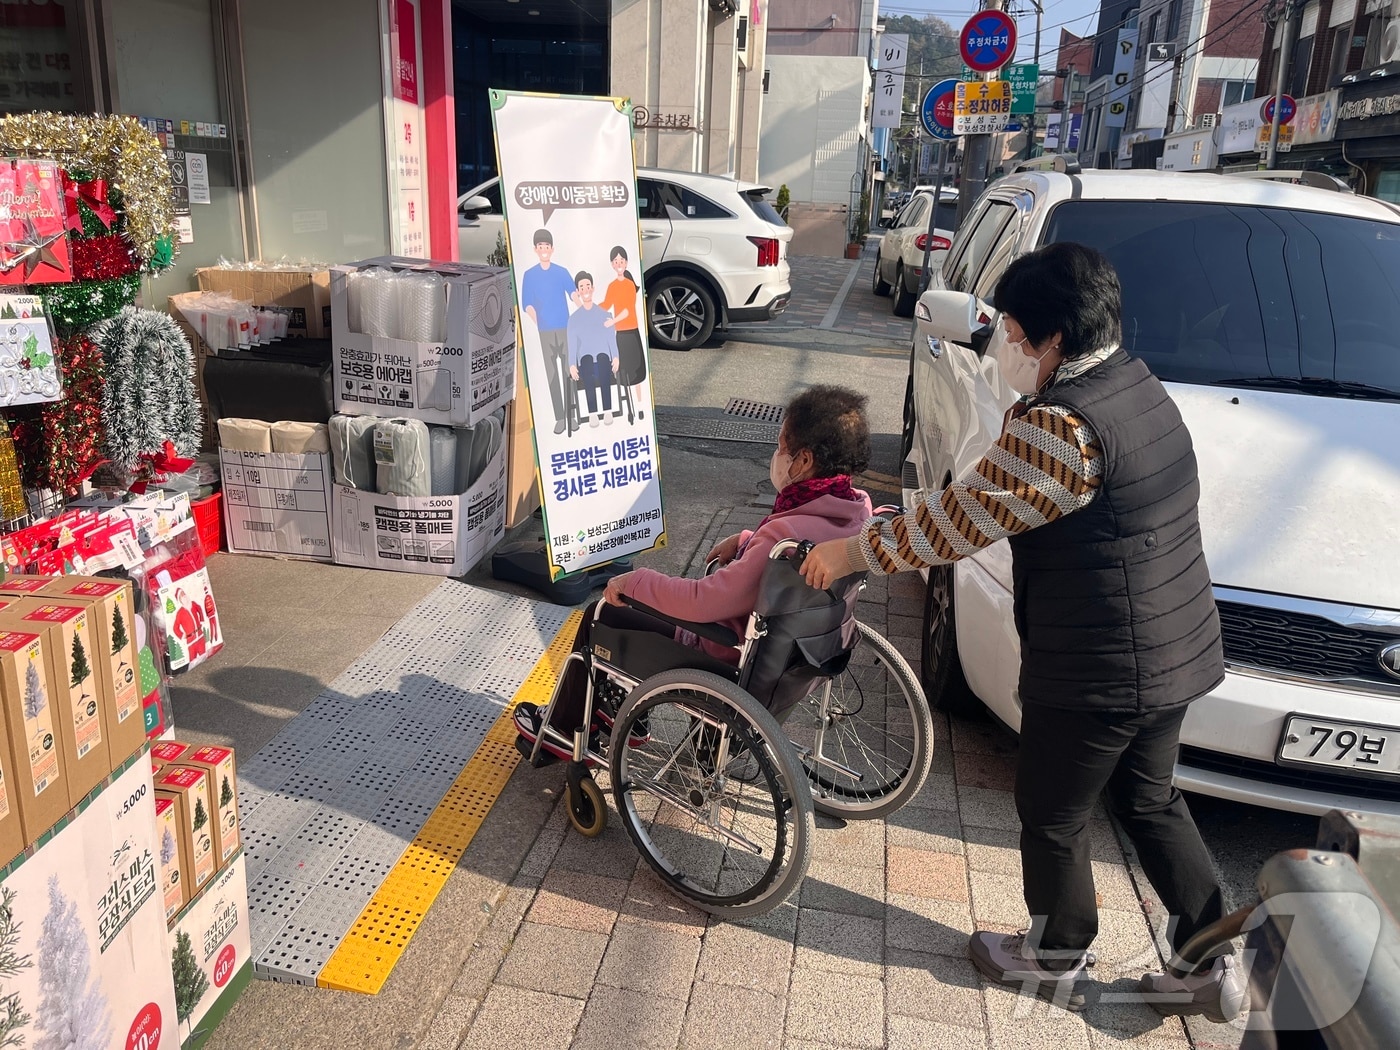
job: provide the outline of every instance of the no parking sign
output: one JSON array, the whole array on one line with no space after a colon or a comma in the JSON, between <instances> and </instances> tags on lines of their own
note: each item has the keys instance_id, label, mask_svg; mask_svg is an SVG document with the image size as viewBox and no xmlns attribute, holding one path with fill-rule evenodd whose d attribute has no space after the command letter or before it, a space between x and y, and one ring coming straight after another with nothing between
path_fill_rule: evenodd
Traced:
<instances>
[{"instance_id":1,"label":"no parking sign","mask_svg":"<svg viewBox=\"0 0 1400 1050\"><path fill-rule=\"evenodd\" d=\"M959 38L961 56L966 66L977 72L990 72L998 69L1010 61L1015 52L1017 33L1015 22L1004 12L997 10L983 10L973 15L964 26Z\"/></svg>"}]
</instances>

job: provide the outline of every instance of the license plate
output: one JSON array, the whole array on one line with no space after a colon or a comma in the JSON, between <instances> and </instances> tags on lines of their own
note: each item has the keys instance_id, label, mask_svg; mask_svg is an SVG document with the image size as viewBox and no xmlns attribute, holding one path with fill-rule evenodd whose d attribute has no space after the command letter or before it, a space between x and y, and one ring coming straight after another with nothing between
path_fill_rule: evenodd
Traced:
<instances>
[{"instance_id":1,"label":"license plate","mask_svg":"<svg viewBox=\"0 0 1400 1050\"><path fill-rule=\"evenodd\" d=\"M1283 764L1323 767L1337 771L1393 777L1400 776L1400 729L1293 715L1288 717L1279 747L1278 761Z\"/></svg>"}]
</instances>

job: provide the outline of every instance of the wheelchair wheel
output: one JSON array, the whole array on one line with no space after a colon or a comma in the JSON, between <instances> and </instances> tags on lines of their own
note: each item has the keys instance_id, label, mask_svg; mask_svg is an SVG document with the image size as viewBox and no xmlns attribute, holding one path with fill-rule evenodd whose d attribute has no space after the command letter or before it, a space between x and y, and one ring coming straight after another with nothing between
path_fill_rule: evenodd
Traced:
<instances>
[{"instance_id":1,"label":"wheelchair wheel","mask_svg":"<svg viewBox=\"0 0 1400 1050\"><path fill-rule=\"evenodd\" d=\"M881 818L900 808L921 789L933 761L934 733L931 712L916 676L905 660L884 637L864 624L858 624L862 637L845 672L829 681L823 681L791 711L785 722L785 731L797 750L803 768L812 786L816 811L849 819Z\"/></svg>"},{"instance_id":2,"label":"wheelchair wheel","mask_svg":"<svg viewBox=\"0 0 1400 1050\"><path fill-rule=\"evenodd\" d=\"M765 913L783 902L799 885L808 867L814 829L811 793L796 756L773 716L737 685L711 673L684 669L667 671L646 680L633 691L619 713L609 754L612 789L622 823L643 857L672 890L707 912L734 918ZM631 728L645 715L647 743L634 748L626 744Z\"/></svg>"},{"instance_id":3,"label":"wheelchair wheel","mask_svg":"<svg viewBox=\"0 0 1400 1050\"><path fill-rule=\"evenodd\" d=\"M579 834L588 838L597 837L605 830L607 817L607 805L601 789L585 769L578 778L577 787L573 782L573 776L569 778L568 820Z\"/></svg>"}]
</instances>

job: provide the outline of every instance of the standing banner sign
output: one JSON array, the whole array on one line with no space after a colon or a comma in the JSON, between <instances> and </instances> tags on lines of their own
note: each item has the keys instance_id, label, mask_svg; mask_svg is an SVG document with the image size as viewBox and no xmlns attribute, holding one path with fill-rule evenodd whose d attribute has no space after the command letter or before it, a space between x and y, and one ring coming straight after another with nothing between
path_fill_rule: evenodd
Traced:
<instances>
[{"instance_id":1,"label":"standing banner sign","mask_svg":"<svg viewBox=\"0 0 1400 1050\"><path fill-rule=\"evenodd\" d=\"M551 571L555 578L665 545L666 539L647 349L631 104L623 99L543 95L492 90L490 94L512 275L514 283Z\"/></svg>"},{"instance_id":2,"label":"standing banner sign","mask_svg":"<svg viewBox=\"0 0 1400 1050\"><path fill-rule=\"evenodd\" d=\"M392 254L414 258L427 258L426 171L423 111L424 107L421 78L422 62L422 39L419 0L387 0L390 25L387 44L390 50L388 94L391 102L385 109L390 124L388 136L392 206L391 213Z\"/></svg>"},{"instance_id":3,"label":"standing banner sign","mask_svg":"<svg viewBox=\"0 0 1400 1050\"><path fill-rule=\"evenodd\" d=\"M908 34L886 34L881 41L873 107L872 127L899 127L902 121L904 88L908 43Z\"/></svg>"}]
</instances>

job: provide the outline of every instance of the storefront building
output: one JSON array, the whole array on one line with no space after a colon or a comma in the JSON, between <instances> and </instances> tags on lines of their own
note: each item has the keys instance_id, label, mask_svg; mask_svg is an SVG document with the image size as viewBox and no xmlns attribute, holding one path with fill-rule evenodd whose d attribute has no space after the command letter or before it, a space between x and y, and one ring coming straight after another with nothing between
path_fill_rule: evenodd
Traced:
<instances>
[{"instance_id":1,"label":"storefront building","mask_svg":"<svg viewBox=\"0 0 1400 1050\"><path fill-rule=\"evenodd\" d=\"M1400 203L1400 66L1386 66L1365 75L1358 75L1355 82L1343 84L1339 90L1335 137L1339 143L1341 159L1358 175L1358 192Z\"/></svg>"}]
</instances>

